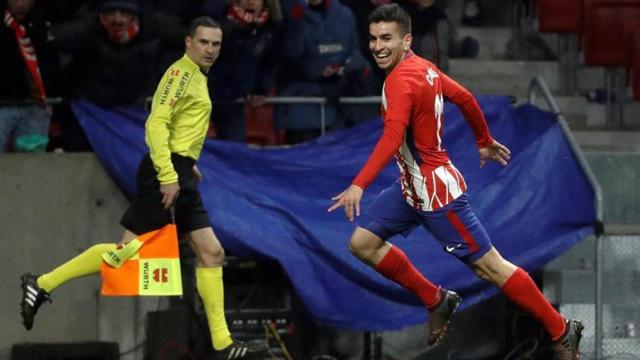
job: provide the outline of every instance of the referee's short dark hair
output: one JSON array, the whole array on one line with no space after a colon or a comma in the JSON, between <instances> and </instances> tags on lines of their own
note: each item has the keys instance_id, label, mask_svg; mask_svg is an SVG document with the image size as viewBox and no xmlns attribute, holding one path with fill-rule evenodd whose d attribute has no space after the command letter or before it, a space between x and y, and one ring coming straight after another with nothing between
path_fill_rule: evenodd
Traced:
<instances>
[{"instance_id":1,"label":"referee's short dark hair","mask_svg":"<svg viewBox=\"0 0 640 360\"><path fill-rule=\"evenodd\" d=\"M409 14L401 7L395 3L383 5L375 9L369 16L369 24L383 22L395 22L398 26L403 36L411 33L411 18Z\"/></svg>"},{"instance_id":2,"label":"referee's short dark hair","mask_svg":"<svg viewBox=\"0 0 640 360\"><path fill-rule=\"evenodd\" d=\"M210 17L206 16L202 16L192 20L189 25L187 30L187 34L190 38L194 37L198 27L206 27L210 28L221 29L220 24Z\"/></svg>"}]
</instances>

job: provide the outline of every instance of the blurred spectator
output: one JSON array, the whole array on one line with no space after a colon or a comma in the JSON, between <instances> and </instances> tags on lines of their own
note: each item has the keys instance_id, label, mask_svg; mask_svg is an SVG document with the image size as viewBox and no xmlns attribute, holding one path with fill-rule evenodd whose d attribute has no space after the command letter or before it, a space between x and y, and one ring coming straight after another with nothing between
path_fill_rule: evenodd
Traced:
<instances>
[{"instance_id":1,"label":"blurred spectator","mask_svg":"<svg viewBox=\"0 0 640 360\"><path fill-rule=\"evenodd\" d=\"M203 3L217 3L224 7L226 4L226 0L145 0L139 0L139 6L147 11L158 12L168 16L181 18L184 26L186 27L191 20L203 14Z\"/></svg>"},{"instance_id":2,"label":"blurred spectator","mask_svg":"<svg viewBox=\"0 0 640 360\"><path fill-rule=\"evenodd\" d=\"M64 69L65 86L64 93L66 97L73 99L84 99L102 106L127 105L144 105L147 97L152 94L155 84L165 68L179 56L184 34L179 18L168 17L156 12L147 11L140 7L137 0L104 0L97 2L93 2L85 8L72 20L52 25L50 30L50 42L71 59ZM91 151L91 147L70 108L66 106L56 109L60 117L64 151Z\"/></svg>"},{"instance_id":3,"label":"blurred spectator","mask_svg":"<svg viewBox=\"0 0 640 360\"><path fill-rule=\"evenodd\" d=\"M398 4L404 8L409 14L413 21L413 33L414 37L413 46L413 50L419 55L433 62L443 71L449 72L449 57L476 57L479 50L478 41L470 37L466 37L459 41L456 29L452 21L448 17L445 11L434 5L435 0L397 0Z\"/></svg>"},{"instance_id":4,"label":"blurred spectator","mask_svg":"<svg viewBox=\"0 0 640 360\"><path fill-rule=\"evenodd\" d=\"M265 6L264 0L235 0L228 6L226 18L222 20L223 38L223 46L217 63L212 69L212 75L208 78L214 105L212 116L217 133L219 139L241 142L245 142L246 130L243 104L231 104L237 98L244 98L249 102L249 106L258 106L263 104L265 96L274 89L276 63L278 59L278 54L276 50L276 40L279 23L273 20L272 10Z\"/></svg>"},{"instance_id":5,"label":"blurred spectator","mask_svg":"<svg viewBox=\"0 0 640 360\"><path fill-rule=\"evenodd\" d=\"M0 124L0 152L4 152L10 139L14 138L14 146L17 151L44 151L48 142L48 133L51 111L46 101L46 90L50 82L47 77L48 72L43 71L47 66L56 63L56 54L46 45L47 33L47 23L34 15L34 0L6 0L6 7L2 8L3 21L0 27L0 58L2 62L0 69Z\"/></svg>"},{"instance_id":6,"label":"blurred spectator","mask_svg":"<svg viewBox=\"0 0 640 360\"><path fill-rule=\"evenodd\" d=\"M283 37L282 59L284 64L279 92L280 96L315 96L326 97L329 103L325 108L325 126L341 126L344 122L344 117L339 113L336 103L339 96L360 96L369 94L367 82L371 73L369 65L361 54L356 33L355 19L351 11L338 0L308 0L308 6L304 8L300 21L293 26L289 27ZM286 136L289 143L303 142L319 135L321 131L321 109L319 105L290 105L278 107L276 114L278 121L286 131Z\"/></svg>"},{"instance_id":7,"label":"blurred spectator","mask_svg":"<svg viewBox=\"0 0 640 360\"><path fill-rule=\"evenodd\" d=\"M70 83L70 95L74 98L83 98L101 105L143 104L146 97L150 95L164 65L161 60L169 48L177 51L171 56L177 58L184 34L178 18L172 18L153 12L142 11L136 0L106 0L98 7L98 13L89 12L74 20L53 26L51 30L52 42L62 50L73 55L71 61L67 67L68 79ZM165 63L173 60L166 58Z\"/></svg>"},{"instance_id":8,"label":"blurred spectator","mask_svg":"<svg viewBox=\"0 0 640 360\"><path fill-rule=\"evenodd\" d=\"M518 25L516 30L506 44L505 59L514 60L553 61L558 60L558 55L554 49L547 43L538 30L536 19L525 10L517 15L521 16L516 20Z\"/></svg>"},{"instance_id":9,"label":"blurred spectator","mask_svg":"<svg viewBox=\"0 0 640 360\"><path fill-rule=\"evenodd\" d=\"M57 23L69 20L72 17L81 12L85 12L95 8L99 5L98 0L71 0L57 1L37 1L36 7L39 12L41 11L47 15L47 19L53 23Z\"/></svg>"},{"instance_id":10,"label":"blurred spectator","mask_svg":"<svg viewBox=\"0 0 640 360\"><path fill-rule=\"evenodd\" d=\"M482 23L482 11L483 11L481 2L478 0L465 0L464 2L462 22L466 25L471 26L480 26Z\"/></svg>"},{"instance_id":11,"label":"blurred spectator","mask_svg":"<svg viewBox=\"0 0 640 360\"><path fill-rule=\"evenodd\" d=\"M210 16L220 23L226 17L227 9L228 5L226 0L205 0L201 5L199 11L203 14Z\"/></svg>"}]
</instances>

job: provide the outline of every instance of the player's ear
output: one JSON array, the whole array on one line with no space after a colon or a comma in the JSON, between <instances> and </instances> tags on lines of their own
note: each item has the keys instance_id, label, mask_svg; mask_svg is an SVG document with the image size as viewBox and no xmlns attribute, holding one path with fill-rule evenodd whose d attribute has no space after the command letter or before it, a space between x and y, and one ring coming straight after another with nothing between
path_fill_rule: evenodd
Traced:
<instances>
[{"instance_id":1,"label":"player's ear","mask_svg":"<svg viewBox=\"0 0 640 360\"><path fill-rule=\"evenodd\" d=\"M407 51L410 49L412 41L412 34L408 33L410 34L406 34L403 39L403 48L406 52Z\"/></svg>"}]
</instances>

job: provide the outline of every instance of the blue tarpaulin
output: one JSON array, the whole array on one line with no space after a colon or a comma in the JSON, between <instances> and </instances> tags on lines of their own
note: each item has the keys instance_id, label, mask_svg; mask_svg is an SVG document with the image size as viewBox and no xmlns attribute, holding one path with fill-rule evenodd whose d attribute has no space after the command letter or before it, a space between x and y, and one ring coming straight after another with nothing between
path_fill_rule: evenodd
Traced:
<instances>
[{"instance_id":1,"label":"blue tarpaulin","mask_svg":"<svg viewBox=\"0 0 640 360\"><path fill-rule=\"evenodd\" d=\"M198 164L204 176L200 189L214 229L227 251L245 257L274 259L281 264L311 315L320 323L348 329L371 330L392 330L426 321L426 312L414 295L384 278L351 255L348 250L348 241L355 225L346 220L342 211L327 213L332 197L348 186L368 157L381 133L381 121L375 120L354 128L330 134L310 143L283 149L254 149L241 144L207 140ZM592 233L596 217L594 209L594 193L551 114L528 105L513 108L506 97L481 97L479 101L488 120L493 136L511 149L513 158L506 168L493 163L481 169L472 133L458 109L449 103L445 107L445 144L454 163L466 177L470 202L498 249L506 258L530 271L538 269ZM73 108L98 156L109 173L128 194L135 194L135 169L146 150L143 125L147 115L142 109L122 108L105 109L85 102L73 102ZM467 267L448 254L422 229L417 229L408 238L396 237L390 240L404 250L419 270L434 282L459 292L464 297L463 306L469 306L495 294L496 290L489 284L475 277ZM395 164L390 164L364 194L363 207L400 175Z\"/></svg>"}]
</instances>

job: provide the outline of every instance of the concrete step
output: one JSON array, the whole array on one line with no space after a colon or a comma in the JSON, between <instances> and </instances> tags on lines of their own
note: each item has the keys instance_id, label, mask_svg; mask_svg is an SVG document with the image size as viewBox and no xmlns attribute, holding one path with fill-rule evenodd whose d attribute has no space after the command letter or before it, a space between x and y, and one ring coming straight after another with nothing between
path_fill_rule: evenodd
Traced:
<instances>
[{"instance_id":1,"label":"concrete step","mask_svg":"<svg viewBox=\"0 0 640 360\"><path fill-rule=\"evenodd\" d=\"M557 104L572 130L584 130L590 128L605 128L605 109L604 105L590 102L584 97L568 97L558 96L554 98ZM545 104L547 103L541 100L540 104Z\"/></svg>"},{"instance_id":2,"label":"concrete step","mask_svg":"<svg viewBox=\"0 0 640 360\"><path fill-rule=\"evenodd\" d=\"M606 108L605 104L588 101L585 96L553 96L556 103L573 131L586 131L611 130L611 124L607 124L606 115ZM640 130L640 102L634 101L628 101L622 104L623 117L622 122L619 128L628 131L636 131ZM536 105L541 108L546 110L550 110L543 98L536 99Z\"/></svg>"},{"instance_id":3,"label":"concrete step","mask_svg":"<svg viewBox=\"0 0 640 360\"><path fill-rule=\"evenodd\" d=\"M559 67L557 62L551 61L517 61L470 59L451 59L450 64L450 73L452 77L476 94L512 95L520 99L525 99L528 93L529 82L532 77L538 76L543 78L553 93L557 93L559 86ZM591 67L579 68L578 75L578 88L582 93L602 87L604 72L603 68Z\"/></svg>"},{"instance_id":4,"label":"concrete step","mask_svg":"<svg viewBox=\"0 0 640 360\"><path fill-rule=\"evenodd\" d=\"M640 161L640 132L632 131L583 131L573 131L573 134L583 151L590 152L598 152L619 153L631 157L630 161ZM638 162L639 170L640 172L640 162Z\"/></svg>"},{"instance_id":5,"label":"concrete step","mask_svg":"<svg viewBox=\"0 0 640 360\"><path fill-rule=\"evenodd\" d=\"M459 39L469 36L479 41L479 51L477 59L488 60L497 60L504 59L507 44L512 35L511 29L507 27L462 27L458 29Z\"/></svg>"},{"instance_id":6,"label":"concrete step","mask_svg":"<svg viewBox=\"0 0 640 360\"><path fill-rule=\"evenodd\" d=\"M507 45L512 36L512 29L509 27L486 27L462 27L458 28L458 35L459 39L469 36L475 39L479 42L479 51L477 59L488 60L500 60L505 59L505 54L507 49ZM548 44L550 48L556 51L558 44L558 36L555 34L540 34L543 40Z\"/></svg>"}]
</instances>

